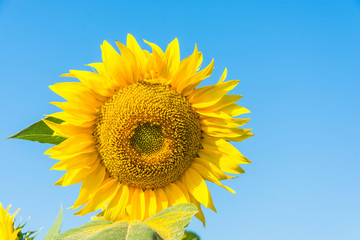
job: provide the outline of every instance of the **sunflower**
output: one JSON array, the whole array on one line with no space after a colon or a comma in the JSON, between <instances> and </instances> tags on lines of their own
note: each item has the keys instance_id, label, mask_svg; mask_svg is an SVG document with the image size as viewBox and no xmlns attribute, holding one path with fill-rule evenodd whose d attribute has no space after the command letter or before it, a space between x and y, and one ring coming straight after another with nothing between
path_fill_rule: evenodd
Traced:
<instances>
[{"instance_id":1,"label":"sunflower","mask_svg":"<svg viewBox=\"0 0 360 240\"><path fill-rule=\"evenodd\" d=\"M0 239L5 240L15 240L19 238L17 236L21 228L19 228L15 230L14 227L14 219L19 209L12 215L11 216L8 212L11 206L10 204L5 211L1 203L0 204Z\"/></svg>"},{"instance_id":2,"label":"sunflower","mask_svg":"<svg viewBox=\"0 0 360 240\"><path fill-rule=\"evenodd\" d=\"M201 210L201 205L216 211L205 180L212 182L234 193L232 189L224 185L219 181L234 178L224 173L236 174L245 173L239 164L250 163L229 141L241 141L253 135L249 129L240 129L249 119L232 118L250 111L234 103L242 97L238 95L225 95L238 84L238 80L224 81L227 73L226 68L217 84L210 86L196 88L202 81L211 75L213 68L213 59L207 67L199 71L203 58L196 45L193 54L181 61L178 40L173 40L164 52L156 44L145 41L152 49L152 53L141 48L133 36L129 34L127 38L127 45L117 42L121 55L106 41L101 46L103 62L89 64L93 71L72 70L61 76L77 78L80 82L61 82L49 87L67 101L51 103L64 111L48 115L65 121L60 124L44 120L54 133L68 139L44 152L59 161L51 169L67 171L56 184L65 186L82 182L80 193L72 208L74 209L84 206L75 214L84 215L102 208L104 218L111 221L128 220L143 220L168 207L182 203L195 203L199 211L196 216L204 223L204 216Z\"/></svg>"}]
</instances>

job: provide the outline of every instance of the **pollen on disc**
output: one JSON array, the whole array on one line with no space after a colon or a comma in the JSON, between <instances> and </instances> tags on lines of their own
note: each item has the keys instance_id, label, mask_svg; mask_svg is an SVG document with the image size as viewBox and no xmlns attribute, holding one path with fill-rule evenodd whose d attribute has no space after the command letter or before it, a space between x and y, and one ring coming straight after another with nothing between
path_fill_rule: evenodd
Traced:
<instances>
[{"instance_id":1,"label":"pollen on disc","mask_svg":"<svg viewBox=\"0 0 360 240\"><path fill-rule=\"evenodd\" d=\"M199 150L201 135L199 116L187 100L169 86L140 82L128 86L119 90L101 107L95 128L96 147L102 162L111 176L119 179L119 181L128 185L145 189L162 187L179 179L189 166Z\"/></svg>"}]
</instances>

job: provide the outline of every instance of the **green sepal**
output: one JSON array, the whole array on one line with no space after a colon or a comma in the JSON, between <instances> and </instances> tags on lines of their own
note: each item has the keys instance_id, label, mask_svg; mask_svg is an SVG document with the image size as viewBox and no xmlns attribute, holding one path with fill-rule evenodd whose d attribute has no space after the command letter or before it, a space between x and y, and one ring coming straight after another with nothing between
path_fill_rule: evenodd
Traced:
<instances>
[{"instance_id":1,"label":"green sepal","mask_svg":"<svg viewBox=\"0 0 360 240\"><path fill-rule=\"evenodd\" d=\"M33 141L37 141L41 143L46 143L53 144L57 145L65 140L66 140L66 138L59 136L54 136L54 131L46 125L44 121L42 120L41 120L37 122L24 129L17 133L7 138L8 139L20 139ZM63 122L63 120L57 118L51 117L47 117L46 120L59 124Z\"/></svg>"},{"instance_id":2,"label":"green sepal","mask_svg":"<svg viewBox=\"0 0 360 240\"><path fill-rule=\"evenodd\" d=\"M31 231L23 232L20 230L17 235L17 240L33 240L37 235L40 232L41 228L39 230L35 231ZM15 229L15 230L19 229L23 229L28 222L30 218L25 222L21 224L20 222L18 225ZM21 217L20 220L21 222Z\"/></svg>"}]
</instances>

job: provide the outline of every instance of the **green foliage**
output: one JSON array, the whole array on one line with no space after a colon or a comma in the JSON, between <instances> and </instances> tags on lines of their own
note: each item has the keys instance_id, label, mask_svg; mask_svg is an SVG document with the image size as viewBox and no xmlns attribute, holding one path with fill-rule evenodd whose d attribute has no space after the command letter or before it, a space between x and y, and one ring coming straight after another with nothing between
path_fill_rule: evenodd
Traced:
<instances>
[{"instance_id":1,"label":"green foliage","mask_svg":"<svg viewBox=\"0 0 360 240\"><path fill-rule=\"evenodd\" d=\"M53 135L54 131L45 124L44 121L41 120L37 122L24 129L17 133L7 138L8 139L20 139L33 141L37 141L41 143L48 143L57 145L58 144L65 140L66 138L58 136ZM51 117L47 117L46 120L51 121L55 123L59 123L63 122L62 120L55 118Z\"/></svg>"},{"instance_id":2,"label":"green foliage","mask_svg":"<svg viewBox=\"0 0 360 240\"><path fill-rule=\"evenodd\" d=\"M22 233L21 231L20 231L17 236L18 238L18 240L33 240L36 236L39 231L31 231Z\"/></svg>"},{"instance_id":3,"label":"green foliage","mask_svg":"<svg viewBox=\"0 0 360 240\"><path fill-rule=\"evenodd\" d=\"M166 239L181 239L184 234L184 229L190 222L192 218L198 211L195 205L191 203L181 204L168 208L145 220L144 223L145 223L154 229L162 236Z\"/></svg>"},{"instance_id":4,"label":"green foliage","mask_svg":"<svg viewBox=\"0 0 360 240\"><path fill-rule=\"evenodd\" d=\"M166 209L146 220L143 223L139 221L125 222L118 222L114 223L110 221L102 220L97 220L91 221L82 226L81 227L69 230L55 237L56 240L73 240L80 239L95 240L95 239L110 240L163 240L167 239L172 240L181 240L184 234L184 229L188 224L197 211L195 204L187 203L189 204L181 204ZM188 240L195 240L200 238L185 238Z\"/></svg>"},{"instance_id":5,"label":"green foliage","mask_svg":"<svg viewBox=\"0 0 360 240\"><path fill-rule=\"evenodd\" d=\"M36 237L40 230L40 229L36 231L21 232L23 231L20 230L17 235L18 239L19 240L32 240ZM19 223L15 230L20 229L18 228L22 229L24 228L28 221L24 222L26 223L21 224Z\"/></svg>"},{"instance_id":6,"label":"green foliage","mask_svg":"<svg viewBox=\"0 0 360 240\"><path fill-rule=\"evenodd\" d=\"M189 231L185 231L185 233L182 239L183 240L200 240L200 237L198 235L193 232Z\"/></svg>"},{"instance_id":7,"label":"green foliage","mask_svg":"<svg viewBox=\"0 0 360 240\"><path fill-rule=\"evenodd\" d=\"M89 222L82 226L77 228L71 229L59 235L58 235L56 239L82 239L86 237L88 237L95 233L96 233L113 224L111 221L101 220L95 220Z\"/></svg>"},{"instance_id":8,"label":"green foliage","mask_svg":"<svg viewBox=\"0 0 360 240\"><path fill-rule=\"evenodd\" d=\"M74 240L81 239L94 240L98 239L107 240L136 240L141 239L148 240L163 240L155 231L145 224L139 221L127 222L118 222L114 223L109 221L101 220L94 220L78 228L72 229L61 234L54 239L61 240Z\"/></svg>"},{"instance_id":9,"label":"green foliage","mask_svg":"<svg viewBox=\"0 0 360 240\"><path fill-rule=\"evenodd\" d=\"M51 227L45 236L43 240L51 240L56 239L56 237L59 233L61 228L63 215L63 209L61 205L60 210L56 218L56 219Z\"/></svg>"}]
</instances>

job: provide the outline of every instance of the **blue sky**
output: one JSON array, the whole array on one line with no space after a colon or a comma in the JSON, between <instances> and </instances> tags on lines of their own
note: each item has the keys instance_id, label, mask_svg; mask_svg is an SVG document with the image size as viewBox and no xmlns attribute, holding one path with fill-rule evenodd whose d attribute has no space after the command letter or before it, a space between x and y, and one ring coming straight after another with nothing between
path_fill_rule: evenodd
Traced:
<instances>
[{"instance_id":1,"label":"blue sky","mask_svg":"<svg viewBox=\"0 0 360 240\"><path fill-rule=\"evenodd\" d=\"M238 193L234 195L209 183L218 214L205 210L207 225L205 229L195 218L189 227L204 239L295 239L360 239L360 176L359 172L360 100L360 2L345 0L316 0L218 1L84 1L32 1L2 0L0 4L0 105L1 109L0 132L1 139L13 134L57 109L48 102L60 100L47 86L65 80L58 76L72 69L85 69L84 64L101 61L100 45L104 39L114 44L114 40L125 42L127 33L133 34L138 40L145 39L164 47L175 37L179 39L182 58L189 56L196 42L204 55L204 67L215 58L215 71L206 84L212 84L219 78L224 68L228 67L228 79L241 79L234 93L244 95L239 103L253 111L249 115L252 119L247 125L256 134L253 138L234 144L254 163L244 166L246 173L227 183ZM49 170L55 162L42 153L51 146L20 140L0 140L1 161L0 176L0 201L6 206L11 203L13 209L22 208L18 215L25 219L32 216L27 228L37 229L43 226L39 239L43 237L55 218L61 202L65 208L71 206L78 194L79 185L62 187L52 185L63 173ZM74 216L72 210L65 210L63 230L82 225L89 220L90 216Z\"/></svg>"}]
</instances>

